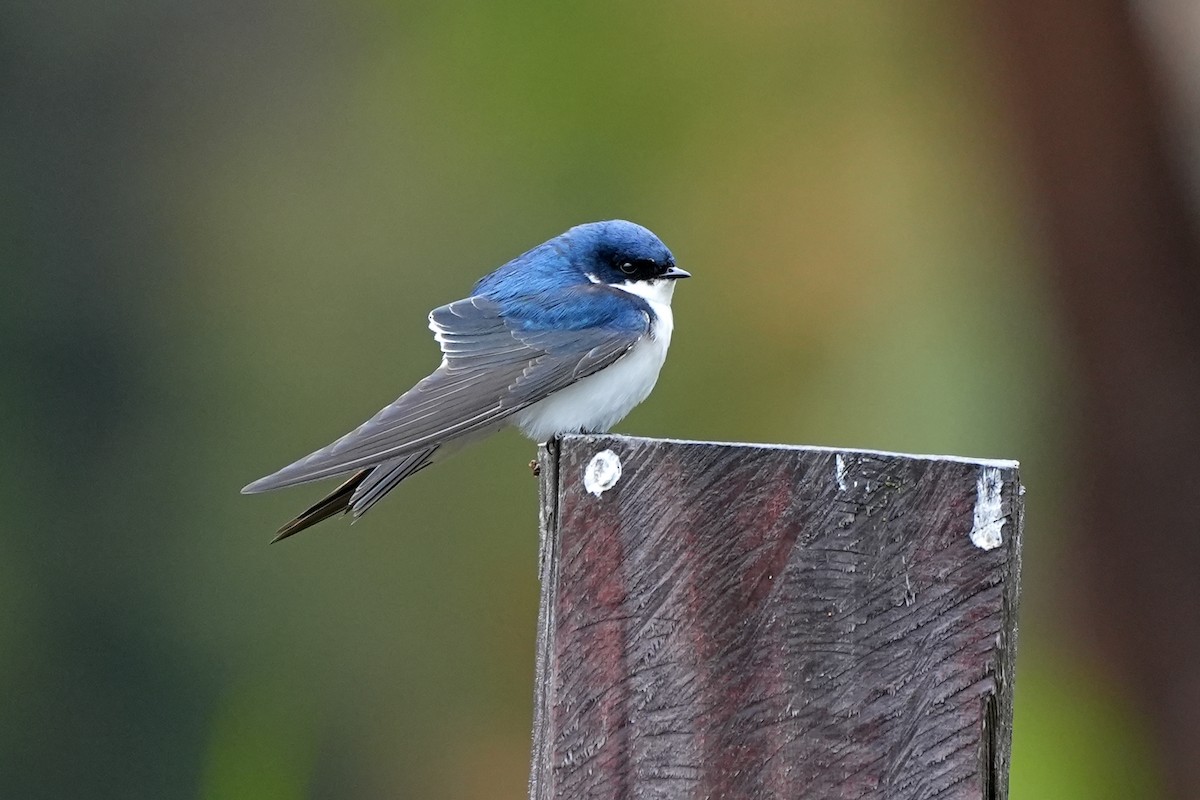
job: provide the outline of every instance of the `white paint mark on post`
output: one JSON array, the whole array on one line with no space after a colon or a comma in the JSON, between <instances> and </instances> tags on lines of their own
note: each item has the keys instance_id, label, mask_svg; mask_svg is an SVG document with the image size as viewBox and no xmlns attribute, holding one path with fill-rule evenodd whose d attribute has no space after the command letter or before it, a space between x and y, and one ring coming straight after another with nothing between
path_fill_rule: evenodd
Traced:
<instances>
[{"instance_id":1,"label":"white paint mark on post","mask_svg":"<svg viewBox=\"0 0 1200 800\"><path fill-rule=\"evenodd\" d=\"M585 488L588 492L598 497L617 483L622 473L620 458L612 450L607 449L596 454L586 466L583 479Z\"/></svg>"},{"instance_id":2,"label":"white paint mark on post","mask_svg":"<svg viewBox=\"0 0 1200 800\"><path fill-rule=\"evenodd\" d=\"M1001 500L1003 485L999 468L994 466L982 466L977 481L977 494L974 508L973 523L970 538L974 545L985 550L990 550L1002 545L1002 530L1005 520L1002 510Z\"/></svg>"},{"instance_id":3,"label":"white paint mark on post","mask_svg":"<svg viewBox=\"0 0 1200 800\"><path fill-rule=\"evenodd\" d=\"M839 452L835 457L835 470L836 480L839 490L843 491L847 490L846 475L846 464L844 456Z\"/></svg>"}]
</instances>

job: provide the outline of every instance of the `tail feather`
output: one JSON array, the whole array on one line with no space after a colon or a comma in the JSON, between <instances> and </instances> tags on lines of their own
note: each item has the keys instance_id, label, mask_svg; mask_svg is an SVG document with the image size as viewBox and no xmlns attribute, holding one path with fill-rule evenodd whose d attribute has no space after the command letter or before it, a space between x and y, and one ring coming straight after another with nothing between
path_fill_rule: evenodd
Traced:
<instances>
[{"instance_id":1,"label":"tail feather","mask_svg":"<svg viewBox=\"0 0 1200 800\"><path fill-rule=\"evenodd\" d=\"M350 501L356 489L375 469L371 468L359 471L328 495L279 529L271 543L277 542L340 513L346 513L350 508Z\"/></svg>"},{"instance_id":2,"label":"tail feather","mask_svg":"<svg viewBox=\"0 0 1200 800\"><path fill-rule=\"evenodd\" d=\"M272 541L279 541L338 514L350 513L356 518L365 513L388 492L402 481L431 464L433 455L439 448L435 446L415 453L385 461L374 467L360 470L328 495L282 527Z\"/></svg>"},{"instance_id":3,"label":"tail feather","mask_svg":"<svg viewBox=\"0 0 1200 800\"><path fill-rule=\"evenodd\" d=\"M349 501L350 510L356 518L365 513L388 492L399 483L433 463L433 454L439 449L435 446L419 452L385 462L371 471L370 475L358 485Z\"/></svg>"}]
</instances>

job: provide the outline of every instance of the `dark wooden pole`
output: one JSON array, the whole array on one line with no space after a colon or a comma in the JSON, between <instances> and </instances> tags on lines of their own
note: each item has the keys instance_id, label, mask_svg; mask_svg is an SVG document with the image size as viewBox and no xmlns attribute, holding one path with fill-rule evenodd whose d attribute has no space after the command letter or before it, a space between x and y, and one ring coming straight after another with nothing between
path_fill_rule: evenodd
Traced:
<instances>
[{"instance_id":1,"label":"dark wooden pole","mask_svg":"<svg viewBox=\"0 0 1200 800\"><path fill-rule=\"evenodd\" d=\"M1022 510L1017 464L828 449L684 442L611 436L571 436L542 450L542 578L531 795L534 800L597 798L904 798L1007 798Z\"/></svg>"}]
</instances>

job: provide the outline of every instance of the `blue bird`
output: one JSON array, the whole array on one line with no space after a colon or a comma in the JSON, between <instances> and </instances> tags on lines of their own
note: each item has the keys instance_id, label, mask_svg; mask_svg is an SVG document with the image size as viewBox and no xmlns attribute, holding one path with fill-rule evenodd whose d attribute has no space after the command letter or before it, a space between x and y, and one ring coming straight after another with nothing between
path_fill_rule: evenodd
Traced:
<instances>
[{"instance_id":1,"label":"blue bird","mask_svg":"<svg viewBox=\"0 0 1200 800\"><path fill-rule=\"evenodd\" d=\"M432 310L428 323L444 355L438 368L362 425L323 448L243 488L242 493L258 493L351 473L351 477L326 497L279 529L275 542L342 512L359 518L400 482L463 446L513 424L537 442L565 433L607 431L650 394L664 361L673 331L671 301L676 280L691 275L676 266L671 252L650 230L628 221L616 220L578 225L519 256L478 281L469 297Z\"/></svg>"}]
</instances>

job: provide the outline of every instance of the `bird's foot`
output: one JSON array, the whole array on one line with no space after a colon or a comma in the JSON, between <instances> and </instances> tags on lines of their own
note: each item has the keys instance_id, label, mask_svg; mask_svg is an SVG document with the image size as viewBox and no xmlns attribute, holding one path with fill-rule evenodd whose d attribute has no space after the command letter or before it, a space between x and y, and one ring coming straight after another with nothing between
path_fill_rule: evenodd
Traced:
<instances>
[{"instance_id":1,"label":"bird's foot","mask_svg":"<svg viewBox=\"0 0 1200 800\"><path fill-rule=\"evenodd\" d=\"M534 477L540 477L540 466L536 458L529 462L529 467Z\"/></svg>"}]
</instances>

